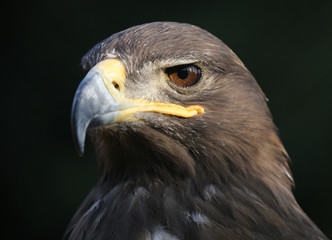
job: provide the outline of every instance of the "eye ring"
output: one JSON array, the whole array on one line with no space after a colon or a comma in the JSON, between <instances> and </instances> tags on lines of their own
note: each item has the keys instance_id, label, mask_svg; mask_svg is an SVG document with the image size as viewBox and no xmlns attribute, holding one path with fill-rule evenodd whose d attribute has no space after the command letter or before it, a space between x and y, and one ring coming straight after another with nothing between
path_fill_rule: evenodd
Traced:
<instances>
[{"instance_id":1,"label":"eye ring","mask_svg":"<svg viewBox=\"0 0 332 240\"><path fill-rule=\"evenodd\" d=\"M183 87L190 87L196 84L200 79L202 74L200 68L197 67L191 64L189 65L184 65L173 67L166 69L166 72L170 80L177 85Z\"/></svg>"}]
</instances>

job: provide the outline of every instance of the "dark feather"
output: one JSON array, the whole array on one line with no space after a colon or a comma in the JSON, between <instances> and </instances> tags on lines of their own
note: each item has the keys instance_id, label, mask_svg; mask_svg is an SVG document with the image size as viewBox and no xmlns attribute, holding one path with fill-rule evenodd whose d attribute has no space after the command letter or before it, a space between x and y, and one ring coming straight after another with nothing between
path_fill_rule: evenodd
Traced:
<instances>
[{"instance_id":1,"label":"dark feather","mask_svg":"<svg viewBox=\"0 0 332 240\"><path fill-rule=\"evenodd\" d=\"M170 23L152 23L131 28L116 34L96 45L83 59L82 65L87 70L103 59L115 56L122 60L126 67L128 81L125 88L136 90L128 93L133 97L147 96L149 100L155 100L186 105L198 104L204 106L205 113L189 119L153 113L144 113L140 114L141 122L115 124L89 133L94 144L101 176L98 183L91 191L71 221L65 239L184 239L188 240L217 239L327 239L299 207L291 191L293 181L288 164L288 156L278 136L263 94L255 80L243 64L229 48L213 35L197 27L186 24ZM157 95L147 94L155 69L171 63L173 59L189 59L196 60L202 68L205 82L188 92L160 88Z\"/></svg>"}]
</instances>

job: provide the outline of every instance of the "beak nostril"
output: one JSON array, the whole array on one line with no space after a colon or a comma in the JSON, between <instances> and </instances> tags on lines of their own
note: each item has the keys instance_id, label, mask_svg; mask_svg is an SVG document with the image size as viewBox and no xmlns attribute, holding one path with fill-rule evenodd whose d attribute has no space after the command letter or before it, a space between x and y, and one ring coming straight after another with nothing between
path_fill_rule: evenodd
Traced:
<instances>
[{"instance_id":1,"label":"beak nostril","mask_svg":"<svg viewBox=\"0 0 332 240\"><path fill-rule=\"evenodd\" d=\"M120 90L120 88L119 84L115 83L117 82L112 82L112 83L115 88L115 89Z\"/></svg>"}]
</instances>

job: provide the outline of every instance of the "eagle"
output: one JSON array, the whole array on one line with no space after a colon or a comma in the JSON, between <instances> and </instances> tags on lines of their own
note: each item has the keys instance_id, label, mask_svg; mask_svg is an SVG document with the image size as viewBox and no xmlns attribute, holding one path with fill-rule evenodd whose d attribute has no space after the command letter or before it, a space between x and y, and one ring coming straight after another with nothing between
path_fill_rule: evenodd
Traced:
<instances>
[{"instance_id":1,"label":"eagle","mask_svg":"<svg viewBox=\"0 0 332 240\"><path fill-rule=\"evenodd\" d=\"M64 239L76 240L80 239L139 240L160 240L273 239L327 239L299 206L292 193L294 183L289 166L289 157L279 137L268 107L266 97L252 75L234 52L215 36L205 30L189 24L172 22L155 22L136 26L112 35L96 45L82 58L82 67L87 73L76 91L72 107L71 120L73 136L79 155L83 155L86 136L90 139L95 151L100 178L81 205L69 224Z\"/></svg>"}]
</instances>

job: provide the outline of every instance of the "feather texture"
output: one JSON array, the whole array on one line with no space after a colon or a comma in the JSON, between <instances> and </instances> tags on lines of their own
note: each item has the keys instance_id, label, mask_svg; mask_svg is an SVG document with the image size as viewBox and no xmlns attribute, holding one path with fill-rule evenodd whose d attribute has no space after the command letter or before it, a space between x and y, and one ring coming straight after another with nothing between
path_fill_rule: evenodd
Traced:
<instances>
[{"instance_id":1,"label":"feather texture","mask_svg":"<svg viewBox=\"0 0 332 240\"><path fill-rule=\"evenodd\" d=\"M175 104L188 105L198 104L204 107L206 113L190 118L185 118L155 113L138 113L139 121L135 122L117 123L94 130L89 133L95 148L101 178L82 204L69 225L65 239L117 239L122 240L137 239L148 240L271 239L327 239L299 207L291 191L293 181L288 164L288 156L279 138L263 93L253 77L236 55L221 41L209 33L195 26L184 24L159 22L134 27L114 35L95 46L83 59L82 66L88 70L101 60L116 57L124 63L127 72L126 95L130 98L143 98L153 101L170 102ZM166 81L160 81L165 67L175 65L189 59L202 68L203 78L195 87L185 89L171 87Z\"/></svg>"}]
</instances>

